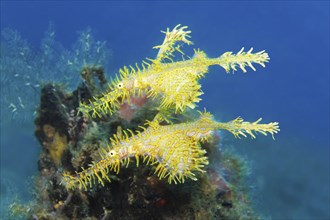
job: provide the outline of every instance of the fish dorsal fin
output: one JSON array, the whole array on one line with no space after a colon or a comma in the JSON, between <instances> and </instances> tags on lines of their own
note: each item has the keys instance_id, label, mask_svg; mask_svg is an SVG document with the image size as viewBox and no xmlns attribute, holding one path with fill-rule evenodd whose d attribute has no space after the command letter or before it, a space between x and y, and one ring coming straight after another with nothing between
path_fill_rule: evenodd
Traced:
<instances>
[{"instance_id":1,"label":"fish dorsal fin","mask_svg":"<svg viewBox=\"0 0 330 220\"><path fill-rule=\"evenodd\" d=\"M171 57L174 57L173 53L177 51L178 52L182 54L184 54L183 53L180 48L181 45L177 44L178 42L182 42L188 44L186 45L190 45L194 43L193 42L189 40L190 36L191 31L189 30L185 30L189 27L185 26L181 26L181 24L179 24L173 28L174 29L170 31L168 27L166 31L162 31L165 35L164 42L160 45L155 46L152 48L157 49L159 49L155 62L160 62L166 59L171 60L172 60Z\"/></svg>"}]
</instances>

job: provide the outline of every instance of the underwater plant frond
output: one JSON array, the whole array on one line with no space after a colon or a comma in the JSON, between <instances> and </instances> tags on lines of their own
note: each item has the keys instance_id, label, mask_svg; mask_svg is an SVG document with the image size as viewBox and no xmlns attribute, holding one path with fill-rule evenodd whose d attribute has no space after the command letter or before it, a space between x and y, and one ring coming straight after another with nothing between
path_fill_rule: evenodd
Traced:
<instances>
[{"instance_id":1,"label":"underwater plant frond","mask_svg":"<svg viewBox=\"0 0 330 220\"><path fill-rule=\"evenodd\" d=\"M205 172L204 167L209 164L205 149L201 149L200 142L208 141L212 137L214 130L224 129L230 131L236 137L251 135L255 139L254 131L266 135L267 132L273 135L279 131L278 123L274 122L267 124L259 124L261 119L251 123L245 122L240 117L234 120L226 123L215 122L210 112L200 112L200 117L197 121L178 124L161 126L155 121L147 122L148 127L139 126L145 131L135 133L130 130L123 131L110 137L110 145L106 148L100 150L101 160L98 162L93 162L90 167L73 175L63 174L63 183L68 188L72 188L87 189L97 182L103 185L105 180L110 181L108 173L112 171L118 173L121 166L127 167L130 162L130 158L136 158L136 166L139 166L140 160L144 163L155 167L155 174L161 179L167 179L169 183L182 183L187 179L197 180L196 176L196 172Z\"/></svg>"}]
</instances>

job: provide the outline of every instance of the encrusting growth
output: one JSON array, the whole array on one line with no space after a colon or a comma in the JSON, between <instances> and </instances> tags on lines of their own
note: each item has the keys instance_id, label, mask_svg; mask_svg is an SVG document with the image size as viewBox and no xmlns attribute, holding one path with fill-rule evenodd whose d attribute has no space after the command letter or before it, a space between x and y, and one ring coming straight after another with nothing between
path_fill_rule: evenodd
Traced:
<instances>
[{"instance_id":1,"label":"encrusting growth","mask_svg":"<svg viewBox=\"0 0 330 220\"><path fill-rule=\"evenodd\" d=\"M269 134L273 135L279 131L278 123L260 124L260 119L252 123L248 122L244 122L242 118L238 118L232 121L225 123L221 123L214 121L212 115L207 112L203 112L197 121L193 122L162 126L156 121L149 122L143 132L138 132L135 135L131 130L123 131L123 135L114 135L110 140L110 144L107 149L100 149L101 160L90 165L89 168L77 173L73 176L65 172L62 183L69 189L76 188L87 190L95 181L104 185L104 181L111 181L107 174L111 171L118 173L122 166L128 166L130 162L130 158L135 158L137 167L139 166L140 160L155 167L155 173L160 179L167 178L169 183L182 183L188 178L196 180L195 172L204 172L204 166L208 164L207 151L201 148L200 143L204 141L208 141L212 136L214 131L222 129L230 131L237 137L250 135L254 139L257 132L265 135Z\"/></svg>"},{"instance_id":2,"label":"encrusting growth","mask_svg":"<svg viewBox=\"0 0 330 220\"><path fill-rule=\"evenodd\" d=\"M185 107L194 108L196 103L200 101L200 95L203 94L200 88L199 79L207 73L209 66L218 65L224 68L226 72L235 71L239 68L245 73L247 65L254 70L253 63L259 64L264 67L269 60L268 54L264 51L252 53L253 47L245 53L243 47L236 55L231 52L227 52L216 58L208 58L205 52L198 49L194 50L194 54L192 58L175 62L173 59L175 52L180 52L184 58L184 54L179 43L190 45L193 43L189 40L191 31L188 31L186 26L177 25L171 32L168 28L165 34L165 38L162 44L153 48L160 50L155 59L148 59L142 62L141 66L138 65L126 67L126 66L119 70L120 75L115 78L109 86L108 91L99 98L94 97L94 100L87 104L83 103L80 104L79 111L86 115L90 115L94 117L105 115L110 115L117 111L120 105L125 101L130 101L130 97L139 96L146 93L148 98L160 99L159 111L163 111L174 108L176 113L184 112Z\"/></svg>"}]
</instances>

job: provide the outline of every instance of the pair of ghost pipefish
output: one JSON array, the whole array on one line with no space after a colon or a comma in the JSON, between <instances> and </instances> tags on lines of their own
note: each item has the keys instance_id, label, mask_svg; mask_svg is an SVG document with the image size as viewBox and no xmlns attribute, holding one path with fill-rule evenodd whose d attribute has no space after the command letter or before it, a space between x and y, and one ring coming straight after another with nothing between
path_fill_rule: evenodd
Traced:
<instances>
[{"instance_id":1,"label":"pair of ghost pipefish","mask_svg":"<svg viewBox=\"0 0 330 220\"><path fill-rule=\"evenodd\" d=\"M160 99L159 113L152 122L147 123L142 132L123 131L123 135L114 135L107 149L100 149L101 159L91 164L88 168L74 174L64 173L62 183L69 189L77 188L86 190L96 182L104 185L104 181L110 181L109 172L119 173L121 166L128 166L131 158L135 158L138 167L140 160L155 167L155 173L160 179L167 178L168 182L181 183L188 179L197 180L195 172L204 172L204 167L209 163L205 150L201 148L200 143L209 140L212 136L213 131L222 129L227 130L237 137L250 135L254 139L256 133L265 134L270 133L272 136L280 130L277 121L266 124L259 124L261 119L251 123L245 122L239 117L226 123L222 123L214 121L211 114L207 112L202 113L199 119L193 122L161 126L159 122L165 119L168 112L183 113L187 107L192 108L200 101L201 87L198 80L206 74L209 66L218 65L224 68L226 72L235 71L239 68L246 73L246 65L254 70L253 63L264 65L269 59L268 54L263 51L252 53L252 47L247 53L241 50L236 54L227 52L217 58L208 58L202 50L195 50L194 58L173 62L174 53L179 52L184 55L178 42L182 42L189 45L193 43L188 39L191 32L178 24L172 31L166 29L164 42L160 45L153 48L159 49L157 57L143 62L141 66L131 67L125 67L119 71L120 75L109 86L109 91L99 98L95 98L88 104L81 103L79 109L83 114L94 117L114 114L125 100L129 102L131 97L146 94L148 98Z\"/></svg>"}]
</instances>

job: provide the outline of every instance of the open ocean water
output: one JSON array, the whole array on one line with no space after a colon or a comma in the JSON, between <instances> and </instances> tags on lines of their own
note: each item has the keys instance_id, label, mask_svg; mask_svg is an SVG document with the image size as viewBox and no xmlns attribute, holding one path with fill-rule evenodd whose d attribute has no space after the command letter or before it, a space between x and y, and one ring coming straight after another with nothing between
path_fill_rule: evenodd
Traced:
<instances>
[{"instance_id":1,"label":"open ocean water","mask_svg":"<svg viewBox=\"0 0 330 220\"><path fill-rule=\"evenodd\" d=\"M257 71L248 70L244 75L240 69L233 74L226 74L224 70L218 67L212 67L202 81L203 99L198 105L201 109L205 108L213 113L217 119L227 121L240 116L251 121L263 117L264 121L279 121L281 130L275 137L275 141L261 136L254 140L247 139L235 140L224 134L224 141L228 142L251 163L250 183L254 202L262 214L273 219L329 219L329 34L329 1L164 1L160 2L146 1L116 1L112 2L100 1L1 1L1 47L6 49L1 51L1 213L17 193L26 201L30 200L29 187L33 181L32 177L37 171L37 164L39 145L34 136L34 111L39 99L38 83L50 80L62 82L75 86L75 77L62 74L63 67L57 57L52 57L46 63L32 58L39 51L46 51L47 44L56 49L48 53L66 55L72 58L80 56L64 51L74 51L79 45L79 37L81 33L91 30L96 41L105 42L109 59L105 68L108 73L116 73L119 68L156 55L156 51L150 48L162 42L164 36L159 32L180 24L189 26L194 46L185 48L185 52L193 54L192 48L200 48L206 52L209 57L216 57L227 51L238 52L243 46L247 50L252 47L257 51L265 50L269 53L270 61L265 68L256 65ZM5 74L14 69L12 75ZM19 43L14 45L13 38ZM12 59L7 59L9 53ZM77 61L74 65L82 64Z\"/></svg>"}]
</instances>

